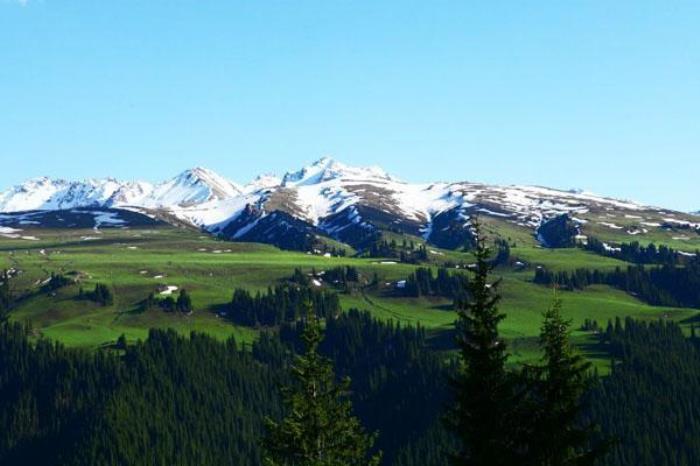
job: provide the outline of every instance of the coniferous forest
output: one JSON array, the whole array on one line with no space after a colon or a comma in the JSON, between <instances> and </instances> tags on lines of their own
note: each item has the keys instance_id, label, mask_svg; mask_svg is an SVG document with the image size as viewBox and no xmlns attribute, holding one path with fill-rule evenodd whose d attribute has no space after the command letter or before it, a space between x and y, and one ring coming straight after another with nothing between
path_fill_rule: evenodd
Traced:
<instances>
[{"instance_id":1,"label":"coniferous forest","mask_svg":"<svg viewBox=\"0 0 700 466\"><path fill-rule=\"evenodd\" d=\"M186 338L169 331L153 331L143 343L93 354L46 342L30 343L31 329L19 324L3 324L0 337L0 464L15 465L37 464L76 465L122 464L172 464L259 465L263 454L259 441L265 435L264 418L282 418L283 408L277 386L290 382L285 370L293 364L294 348L301 346L301 327L287 327L279 335L268 334L251 348L243 348L231 340L222 343L198 333ZM584 417L600 423L599 436L613 440L609 453L596 464L608 466L657 465L670 466L699 464L700 450L697 397L700 390L700 360L697 340L685 338L676 324L662 323L643 324L630 319L601 331L600 344L610 347L612 374L593 381L585 400ZM375 450L384 452L382 464L409 465L445 465L447 456L459 444L441 422L442 409L450 398L445 380L457 369L425 350L424 336L420 329L391 327L355 310L329 322L320 351L332 360L338 374L351 377L353 410L369 433L378 432Z\"/></svg>"},{"instance_id":2,"label":"coniferous forest","mask_svg":"<svg viewBox=\"0 0 700 466\"><path fill-rule=\"evenodd\" d=\"M613 466L644 465L679 466L700 464L700 406L697 401L700 388L700 341L693 336L687 338L676 324L664 322L645 323L627 319L623 322L608 323L606 330L600 334L600 342L612 354L610 375L600 379L588 396L590 401L588 413L590 419L597 419L601 425L601 431L612 439L612 445L604 464Z\"/></svg>"},{"instance_id":3,"label":"coniferous forest","mask_svg":"<svg viewBox=\"0 0 700 466\"><path fill-rule=\"evenodd\" d=\"M151 330L147 339L129 344L122 337L115 345L95 351L73 349L36 337L30 325L2 322L0 332L0 464L128 465L357 465L436 466L451 463L462 465L692 465L700 461L700 436L697 431L700 359L696 335L686 338L677 324L669 322L643 323L630 319L608 322L604 330L597 324L596 345L610 355L610 375L600 376L570 343L571 325L562 315L562 301L554 294L551 307L543 310L540 338L541 360L521 366L507 364L508 346L500 334L499 281L492 271L497 264L475 224L474 266L469 268L469 277L421 269L410 279L424 292L454 297L456 353L435 352L421 327L397 325L354 309L342 312L334 294L304 286L309 277L297 270L290 283L254 296L237 289L229 311L242 323L263 326L261 337L251 345L241 345L233 337L223 342L198 332L186 337L169 330ZM354 269L332 271L333 281L357 281L360 275ZM112 296L108 288L98 285L91 299L103 303ZM5 274L0 303L7 310L12 300ZM188 293L181 292L181 305L189 304Z\"/></svg>"},{"instance_id":4,"label":"coniferous forest","mask_svg":"<svg viewBox=\"0 0 700 466\"><path fill-rule=\"evenodd\" d=\"M611 286L636 295L641 299L653 305L665 306L688 307L696 308L700 306L700 258L693 258L684 266L665 265L661 266L646 266L640 265L630 266L625 269L620 268L610 271L604 271L585 269L577 269L571 272L565 271L553 272L541 267L536 270L534 279L535 283L550 286L554 285L563 287L569 290L581 290L591 285L602 284Z\"/></svg>"},{"instance_id":5,"label":"coniferous forest","mask_svg":"<svg viewBox=\"0 0 700 466\"><path fill-rule=\"evenodd\" d=\"M42 340L36 345L30 343L31 329L19 324L6 324L0 336L0 422L3 427L0 442L0 464L69 464L73 465L120 464L203 464L262 465L260 441L264 432L264 418L280 418L283 409L278 387L290 381L287 372L301 343L304 325L285 326L278 334L267 334L250 348L240 346L232 339L224 343L196 333L184 338L170 331L153 330L143 343L93 353L69 349ZM353 311L328 321L320 351L332 360L339 376L352 379L352 399L356 413L368 432L387 433L377 437L377 448L383 452L384 464L422 464L432 456L432 464L439 464L445 453L440 444L431 444L433 451L421 449L418 463L409 450L433 429L440 430L440 410L447 398L445 382L450 367L426 349L425 336L421 329L395 327L372 319L369 315Z\"/></svg>"}]
</instances>

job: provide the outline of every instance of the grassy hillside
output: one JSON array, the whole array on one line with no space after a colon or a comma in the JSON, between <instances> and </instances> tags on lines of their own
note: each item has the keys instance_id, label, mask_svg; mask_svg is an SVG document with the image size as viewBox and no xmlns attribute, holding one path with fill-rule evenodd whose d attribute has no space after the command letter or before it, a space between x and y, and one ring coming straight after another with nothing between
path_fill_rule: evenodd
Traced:
<instances>
[{"instance_id":1,"label":"grassy hillside","mask_svg":"<svg viewBox=\"0 0 700 466\"><path fill-rule=\"evenodd\" d=\"M150 327L170 327L185 334L196 329L223 338L233 334L242 341L253 341L257 330L233 325L216 314L228 304L235 287L262 290L292 274L294 268L322 270L340 265L353 265L366 277L378 275L382 286L341 295L342 307L367 309L379 318L421 325L429 329L437 348L446 347L451 340L451 326L454 318L449 301L442 299L413 299L396 297L388 284L406 278L416 266L377 259L327 257L279 250L266 245L225 242L190 231L170 227L95 230L27 230L25 235L36 239L12 239L0 237L0 267L14 268L22 272L14 282L16 294L24 297L12 314L13 319L31 321L37 333L62 341L71 346L96 347L114 342L122 333L130 339L144 338ZM541 312L548 306L552 296L552 291L531 282L537 264L560 270L582 267L608 269L626 264L577 249L550 250L539 247L527 230L492 220L486 223L486 230L509 239L513 245L512 254L524 262L524 266L498 268L497 273L502 277L503 309L508 315L502 327L504 335L510 339L514 358L527 359L534 356ZM585 319L595 319L602 324L615 317L631 316L648 319L668 318L680 321L694 314L695 310L652 307L620 291L600 286L577 292L562 292L566 313L577 329ZM142 311L139 304L160 285L177 286L191 293L195 310L191 316L157 310ZM114 290L115 303L104 308L90 301L76 299L80 287L89 292L97 282L106 284ZM51 273L69 274L80 279L80 283L60 289L54 295L38 290ZM436 264L446 261L470 262L469 254L431 248L430 258ZM588 339L585 332L577 331L575 338L584 345Z\"/></svg>"}]
</instances>

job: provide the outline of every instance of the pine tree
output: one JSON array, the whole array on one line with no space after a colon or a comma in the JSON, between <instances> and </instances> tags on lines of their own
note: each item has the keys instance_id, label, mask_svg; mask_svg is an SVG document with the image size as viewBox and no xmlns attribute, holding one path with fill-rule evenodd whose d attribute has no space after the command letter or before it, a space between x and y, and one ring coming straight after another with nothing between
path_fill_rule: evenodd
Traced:
<instances>
[{"instance_id":1,"label":"pine tree","mask_svg":"<svg viewBox=\"0 0 700 466\"><path fill-rule=\"evenodd\" d=\"M6 270L0 273L0 322L6 320L12 301L12 295L10 287L10 279L11 281L10 273Z\"/></svg>"},{"instance_id":2,"label":"pine tree","mask_svg":"<svg viewBox=\"0 0 700 466\"><path fill-rule=\"evenodd\" d=\"M555 295L553 303L543 316L543 323L540 335L540 345L543 351L542 365L534 369L535 379L534 383L535 411L533 417L532 431L529 436L529 464L540 466L565 466L592 465L605 450L602 443L593 449L589 448L595 425L583 421L582 416L583 407L582 398L589 388L591 364L580 354L574 348L570 341L570 332L571 322L562 318L562 300Z\"/></svg>"},{"instance_id":3,"label":"pine tree","mask_svg":"<svg viewBox=\"0 0 700 466\"><path fill-rule=\"evenodd\" d=\"M176 302L176 309L181 312L187 313L192 311L192 302L190 296L185 289L181 289L178 298Z\"/></svg>"},{"instance_id":4,"label":"pine tree","mask_svg":"<svg viewBox=\"0 0 700 466\"><path fill-rule=\"evenodd\" d=\"M104 306L109 306L113 304L113 295L109 288L105 284L97 283L94 290L91 295L91 299L100 304Z\"/></svg>"},{"instance_id":5,"label":"pine tree","mask_svg":"<svg viewBox=\"0 0 700 466\"><path fill-rule=\"evenodd\" d=\"M456 403L447 420L461 442L461 449L453 458L454 465L499 466L519 464L517 438L515 434L516 418L514 408L514 377L505 368L507 356L505 343L499 336L498 326L505 316L498 309L498 281L491 283L490 274L493 266L490 260L490 251L482 234L479 223L475 220L473 226L475 237L474 253L476 260L475 266L470 269L473 276L468 285L468 298L456 301L458 320L456 324L457 340L460 351L462 366L454 382Z\"/></svg>"},{"instance_id":6,"label":"pine tree","mask_svg":"<svg viewBox=\"0 0 700 466\"><path fill-rule=\"evenodd\" d=\"M122 350L126 350L127 346L128 346L127 342L126 337L123 333L117 340L116 344L116 348Z\"/></svg>"},{"instance_id":7,"label":"pine tree","mask_svg":"<svg viewBox=\"0 0 700 466\"><path fill-rule=\"evenodd\" d=\"M306 352L297 358L291 372L296 382L282 391L288 415L279 422L270 419L266 419L267 435L263 443L266 452L265 463L270 466L356 466L379 465L381 454L370 454L377 435L366 434L358 419L352 415L352 404L347 398L350 382L347 378L337 384L331 362L319 354L318 347L323 338L320 322L311 309L311 304L307 303L307 318L302 337Z\"/></svg>"}]
</instances>

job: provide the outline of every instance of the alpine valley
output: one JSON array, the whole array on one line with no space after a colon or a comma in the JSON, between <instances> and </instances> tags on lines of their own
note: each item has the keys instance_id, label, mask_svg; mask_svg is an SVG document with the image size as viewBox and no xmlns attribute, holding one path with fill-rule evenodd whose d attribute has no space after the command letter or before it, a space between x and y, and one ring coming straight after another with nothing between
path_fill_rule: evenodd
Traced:
<instances>
[{"instance_id":1,"label":"alpine valley","mask_svg":"<svg viewBox=\"0 0 700 466\"><path fill-rule=\"evenodd\" d=\"M522 405L540 417L521 414L521 405L503 413L520 416L516 428L539 440L543 424L554 428L543 437L547 446L566 421L569 430L588 418L601 428L585 434L585 443L620 439L594 466L675 466L700 464L700 381L700 341L695 334L700 315L700 216L589 193L532 186L497 186L463 180L412 185L378 168L357 168L326 158L281 176L263 175L241 186L205 168L194 168L159 184L138 181L33 179L0 193L0 465L116 465L366 465L379 449L385 466L443 466L460 445L442 420L454 397L449 380L463 373L466 335L497 360L496 369L471 372L489 383L492 374L517 377L533 396ZM361 457L358 461L268 462L269 451L294 450L304 443L284 440L286 426L305 426L306 418L326 422L317 437L349 439L333 450ZM539 406L540 384L549 333L562 345L577 417L565 421ZM314 390L296 393L290 402L279 392L308 383L327 388L320 404ZM560 461L511 463L485 461L479 464L580 464ZM493 395L483 384L470 381L473 392ZM333 374L351 379L351 389L336 384ZM482 319L480 326L465 325L471 315ZM264 445L275 434L283 440ZM464 178L477 176L464 167Z\"/></svg>"}]
</instances>

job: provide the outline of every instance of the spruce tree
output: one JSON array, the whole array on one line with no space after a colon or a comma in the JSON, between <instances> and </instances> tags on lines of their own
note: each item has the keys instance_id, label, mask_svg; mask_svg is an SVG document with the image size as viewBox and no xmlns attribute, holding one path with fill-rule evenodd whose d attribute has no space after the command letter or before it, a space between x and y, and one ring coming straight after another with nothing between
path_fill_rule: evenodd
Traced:
<instances>
[{"instance_id":1,"label":"spruce tree","mask_svg":"<svg viewBox=\"0 0 700 466\"><path fill-rule=\"evenodd\" d=\"M264 461L269 466L356 466L379 465L381 454L370 454L377 435L368 435L352 412L351 402L347 399L350 381L347 377L338 383L335 378L332 362L318 353L319 345L323 338L323 332L318 319L307 301L306 308L306 321L302 336L306 352L298 357L291 371L296 383L282 390L288 416L278 422L266 419L267 435L263 442L265 452Z\"/></svg>"},{"instance_id":2,"label":"spruce tree","mask_svg":"<svg viewBox=\"0 0 700 466\"><path fill-rule=\"evenodd\" d=\"M462 444L460 451L453 456L453 464L463 466L501 466L519 463L517 436L514 429L518 424L514 407L514 378L505 367L507 356L506 345L499 335L498 325L506 317L498 309L499 296L498 291L499 282L491 280L492 263L490 259L490 252L477 220L472 223L475 236L474 251L476 264L470 268L473 276L469 282L467 298L456 301L458 317L456 324L457 340L462 362L459 373L454 380L455 404L448 418L449 424Z\"/></svg>"},{"instance_id":3,"label":"spruce tree","mask_svg":"<svg viewBox=\"0 0 700 466\"><path fill-rule=\"evenodd\" d=\"M10 273L6 270L0 273L0 322L6 320L12 301L12 296L10 286L10 279L11 281Z\"/></svg>"},{"instance_id":4,"label":"spruce tree","mask_svg":"<svg viewBox=\"0 0 700 466\"><path fill-rule=\"evenodd\" d=\"M104 306L109 306L113 304L113 295L109 288L105 284L97 283L93 292L91 296L94 301Z\"/></svg>"},{"instance_id":5,"label":"spruce tree","mask_svg":"<svg viewBox=\"0 0 700 466\"><path fill-rule=\"evenodd\" d=\"M181 289L178 298L176 302L176 309L181 312L187 313L192 311L192 302L190 296L185 289Z\"/></svg>"},{"instance_id":6,"label":"spruce tree","mask_svg":"<svg viewBox=\"0 0 700 466\"><path fill-rule=\"evenodd\" d=\"M582 399L589 388L591 364L574 348L570 341L570 332L571 322L562 318L562 301L556 294L553 303L543 316L543 322L540 335L540 345L543 351L542 365L535 369L536 379L534 385L534 394L536 406L532 429L529 439L529 464L540 466L562 466L591 465L605 450L603 443L591 450L591 439L595 426L582 419L583 404Z\"/></svg>"}]
</instances>

